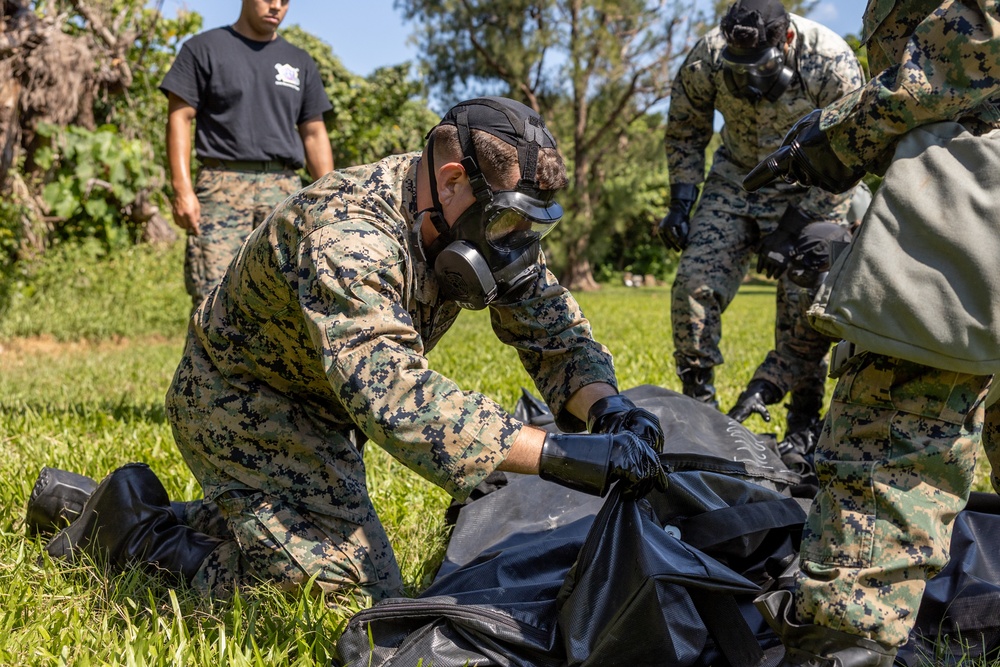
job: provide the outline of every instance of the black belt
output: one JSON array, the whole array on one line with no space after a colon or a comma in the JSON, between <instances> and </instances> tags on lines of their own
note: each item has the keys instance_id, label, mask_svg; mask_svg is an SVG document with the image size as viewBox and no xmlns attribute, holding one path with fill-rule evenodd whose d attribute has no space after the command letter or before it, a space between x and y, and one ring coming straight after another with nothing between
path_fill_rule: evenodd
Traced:
<instances>
[{"instance_id":1,"label":"black belt","mask_svg":"<svg viewBox=\"0 0 1000 667\"><path fill-rule=\"evenodd\" d=\"M273 172L294 171L296 168L281 161L253 161L231 160L222 160L215 158L206 158L201 160L201 164L206 168L248 172Z\"/></svg>"}]
</instances>

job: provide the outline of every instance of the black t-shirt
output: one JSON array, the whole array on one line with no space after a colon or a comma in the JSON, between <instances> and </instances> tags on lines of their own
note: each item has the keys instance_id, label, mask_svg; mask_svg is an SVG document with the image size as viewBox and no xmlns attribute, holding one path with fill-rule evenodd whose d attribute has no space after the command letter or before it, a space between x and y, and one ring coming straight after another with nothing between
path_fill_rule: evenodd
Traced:
<instances>
[{"instance_id":1,"label":"black t-shirt","mask_svg":"<svg viewBox=\"0 0 1000 667\"><path fill-rule=\"evenodd\" d=\"M298 123L320 116L332 106L324 91L316 64L308 54L279 36L269 43L245 39L228 26L203 32L186 41L159 88L165 93L174 93L196 109L195 149L198 157L203 159L280 161L295 167L304 165L302 142L297 130Z\"/></svg>"}]
</instances>

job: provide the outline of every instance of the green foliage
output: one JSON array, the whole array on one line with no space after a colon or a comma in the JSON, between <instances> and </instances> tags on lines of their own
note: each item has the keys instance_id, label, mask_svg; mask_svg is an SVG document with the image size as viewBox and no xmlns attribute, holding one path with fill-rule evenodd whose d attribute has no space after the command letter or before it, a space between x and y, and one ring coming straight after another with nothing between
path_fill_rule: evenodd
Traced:
<instances>
[{"instance_id":1,"label":"green foliage","mask_svg":"<svg viewBox=\"0 0 1000 667\"><path fill-rule=\"evenodd\" d=\"M23 262L14 280L8 281L9 301L6 312L0 312L0 339L27 336L43 336L62 341L85 339L132 338L147 336L178 336L184 332L190 309L190 302L183 285L183 243L164 250L144 245L108 249L103 243L93 239L80 243L64 243L32 262Z\"/></svg>"},{"instance_id":2,"label":"green foliage","mask_svg":"<svg viewBox=\"0 0 1000 667\"><path fill-rule=\"evenodd\" d=\"M374 162L388 155L422 149L424 135L440 119L427 108L427 101L422 98L422 84L408 78L409 63L380 68L366 78L350 73L335 55L329 45L297 26L291 26L280 31L284 38L308 52L317 63L326 92L334 106L325 119L334 154L334 162L337 168Z\"/></svg>"},{"instance_id":3,"label":"green foliage","mask_svg":"<svg viewBox=\"0 0 1000 667\"><path fill-rule=\"evenodd\" d=\"M594 226L588 241L588 249L598 275L604 276L623 271L641 274L652 274L664 280L676 270L677 254L667 251L657 236L657 224L668 208L669 179L662 141L662 118L658 115L648 115L635 123L620 140L620 159L616 160L615 171L603 176L594 209Z\"/></svg>"},{"instance_id":4,"label":"green foliage","mask_svg":"<svg viewBox=\"0 0 1000 667\"><path fill-rule=\"evenodd\" d=\"M91 131L75 126L61 128L44 123L38 130L38 135L49 138L49 143L35 152L34 163L49 173L49 179L43 190L42 195L52 214L61 221L56 230L58 239L89 237L100 239L109 247L118 247L135 242L142 231L134 226L126 214L126 208L134 204L140 192L157 186L163 182L162 169L149 164L147 149L139 139L123 139L115 126L105 125Z\"/></svg>"},{"instance_id":5,"label":"green foliage","mask_svg":"<svg viewBox=\"0 0 1000 667\"><path fill-rule=\"evenodd\" d=\"M158 164L166 164L165 144L167 107L166 98L158 87L180 49L183 40L201 30L203 18L197 12L180 10L173 20L165 17L143 0L116 0L108 15L114 16L127 9L133 17L133 22L140 30L139 36L129 47L127 58L132 74L132 84L118 95L108 95L96 100L95 115L99 123L116 125L123 137L140 140L148 149L147 159L155 159Z\"/></svg>"},{"instance_id":6,"label":"green foliage","mask_svg":"<svg viewBox=\"0 0 1000 667\"><path fill-rule=\"evenodd\" d=\"M23 227L22 222L28 212L25 206L14 198L2 197L0 201L0 315L7 309L15 283L18 267L16 261L20 247Z\"/></svg>"}]
</instances>

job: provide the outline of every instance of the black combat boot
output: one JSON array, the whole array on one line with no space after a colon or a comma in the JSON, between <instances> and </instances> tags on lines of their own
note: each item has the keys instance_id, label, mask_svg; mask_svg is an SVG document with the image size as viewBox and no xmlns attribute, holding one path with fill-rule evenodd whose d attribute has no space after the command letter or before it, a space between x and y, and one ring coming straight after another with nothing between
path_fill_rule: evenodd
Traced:
<instances>
[{"instance_id":1,"label":"black combat boot","mask_svg":"<svg viewBox=\"0 0 1000 667\"><path fill-rule=\"evenodd\" d=\"M714 378L714 371L712 367L697 368L693 367L680 367L678 371L678 376L682 382L682 393L699 401L718 408L718 403L716 399L716 390L712 383Z\"/></svg>"},{"instance_id":2,"label":"black combat boot","mask_svg":"<svg viewBox=\"0 0 1000 667\"><path fill-rule=\"evenodd\" d=\"M143 564L153 569L170 573L182 581L189 583L207 556L223 541L193 530L179 520L160 481L146 464L132 463L115 470L102 481L91 495L78 518L55 536L46 548L51 557L73 559L81 553L118 570L133 564Z\"/></svg>"},{"instance_id":3,"label":"black combat boot","mask_svg":"<svg viewBox=\"0 0 1000 667\"><path fill-rule=\"evenodd\" d=\"M42 468L30 495L26 510L25 526L28 535L51 534L72 523L81 513L85 504L98 485L94 479L79 474L46 466Z\"/></svg>"},{"instance_id":4,"label":"black combat boot","mask_svg":"<svg viewBox=\"0 0 1000 667\"><path fill-rule=\"evenodd\" d=\"M755 600L755 604L768 623L781 639L785 649L785 656L777 667L892 667L897 651L896 647L888 647L875 641L817 625L801 624L792 620L792 593L786 589L764 593Z\"/></svg>"}]
</instances>

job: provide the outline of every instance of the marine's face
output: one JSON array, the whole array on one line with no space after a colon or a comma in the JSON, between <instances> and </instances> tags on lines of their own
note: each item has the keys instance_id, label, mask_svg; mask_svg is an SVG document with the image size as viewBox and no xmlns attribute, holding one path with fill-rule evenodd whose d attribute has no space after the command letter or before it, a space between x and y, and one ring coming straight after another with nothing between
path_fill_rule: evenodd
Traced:
<instances>
[{"instance_id":1,"label":"marine's face","mask_svg":"<svg viewBox=\"0 0 1000 667\"><path fill-rule=\"evenodd\" d=\"M287 13L290 0L243 0L243 15L249 23L253 31L261 35L274 35Z\"/></svg>"}]
</instances>

